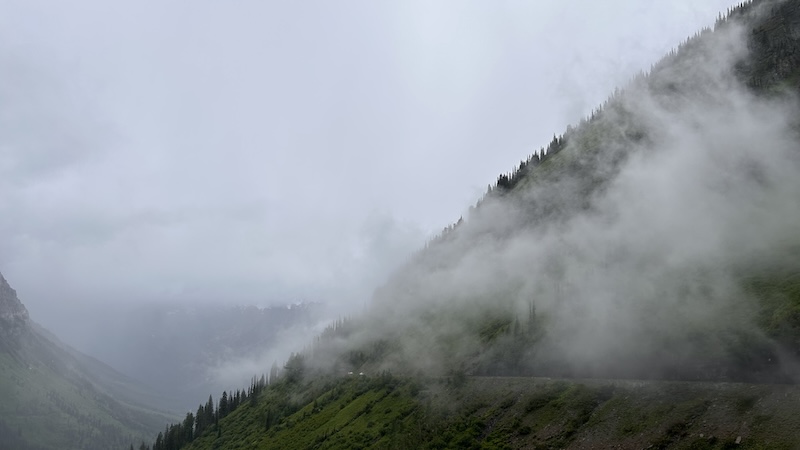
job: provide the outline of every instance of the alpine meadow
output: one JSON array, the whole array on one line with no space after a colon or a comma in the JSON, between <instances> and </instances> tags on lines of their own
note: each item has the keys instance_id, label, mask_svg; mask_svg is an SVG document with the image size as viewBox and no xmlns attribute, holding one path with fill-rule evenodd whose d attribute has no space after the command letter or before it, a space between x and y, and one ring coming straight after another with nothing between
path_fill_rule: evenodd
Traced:
<instances>
[{"instance_id":1,"label":"alpine meadow","mask_svg":"<svg viewBox=\"0 0 800 450\"><path fill-rule=\"evenodd\" d=\"M209 449L797 449L800 443L800 0L753 0L733 7L609 95L604 103L498 176L470 209L385 273L361 307L337 309L310 301L226 310L196 306L113 315L111 306L95 319L104 323L102 336L87 338L86 348L103 349L113 368L63 343L33 321L5 279L0 276L0 394L0 448L18 449L204 450ZM196 408L185 411L185 398L224 383L228 387L195 399ZM315 182L299 174L297 191ZM239 384L241 372L248 370L251 381Z\"/></svg>"}]
</instances>

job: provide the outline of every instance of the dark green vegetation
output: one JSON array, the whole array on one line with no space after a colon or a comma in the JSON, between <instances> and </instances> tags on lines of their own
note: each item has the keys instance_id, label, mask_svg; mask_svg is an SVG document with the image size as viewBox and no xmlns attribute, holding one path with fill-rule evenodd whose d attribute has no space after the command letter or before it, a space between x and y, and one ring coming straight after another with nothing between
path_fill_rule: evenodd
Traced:
<instances>
[{"instance_id":1,"label":"dark green vegetation","mask_svg":"<svg viewBox=\"0 0 800 450\"><path fill-rule=\"evenodd\" d=\"M768 334L781 343L788 349L795 349L795 355L800 356L800 273L775 274L768 276L751 278L747 280L747 285L760 300L762 307L760 311L759 321L762 327Z\"/></svg>"},{"instance_id":2,"label":"dark green vegetation","mask_svg":"<svg viewBox=\"0 0 800 450\"><path fill-rule=\"evenodd\" d=\"M127 378L101 363L64 346L28 319L27 312L5 280L0 275L0 399L0 448L17 450L94 449L125 448L134 440L139 440L156 432L172 415L154 411L142 405L155 402L153 396Z\"/></svg>"},{"instance_id":3,"label":"dark green vegetation","mask_svg":"<svg viewBox=\"0 0 800 450\"><path fill-rule=\"evenodd\" d=\"M538 378L503 378L475 377L456 384L453 379L400 379L385 374L377 376L319 377L298 386L285 382L275 383L261 393L258 402L243 403L184 449L241 449L332 448L423 449L603 448L762 449L794 449L800 444L800 388L789 386L680 382L588 380L561 381Z\"/></svg>"},{"instance_id":4,"label":"dark green vegetation","mask_svg":"<svg viewBox=\"0 0 800 450\"><path fill-rule=\"evenodd\" d=\"M799 448L797 383L800 365L800 204L798 84L800 80L800 1L755 1L737 7L711 29L703 30L614 95L599 110L499 179L466 218L449 227L377 291L373 305L365 316L333 325L304 354L292 356L280 377L274 375L235 409L218 407L199 430L189 419L164 431L153 449L196 448L604 448ZM558 382L534 378L493 378L487 376L559 377ZM211 401L197 415L207 415Z\"/></svg>"}]
</instances>

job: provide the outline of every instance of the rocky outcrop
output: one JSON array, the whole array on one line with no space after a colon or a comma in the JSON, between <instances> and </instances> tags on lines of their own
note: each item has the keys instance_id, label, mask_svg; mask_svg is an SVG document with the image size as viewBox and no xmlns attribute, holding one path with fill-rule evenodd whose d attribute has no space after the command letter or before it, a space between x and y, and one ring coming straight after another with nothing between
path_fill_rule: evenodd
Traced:
<instances>
[{"instance_id":1,"label":"rocky outcrop","mask_svg":"<svg viewBox=\"0 0 800 450\"><path fill-rule=\"evenodd\" d=\"M29 315L27 310L17 297L16 291L12 288L4 277L0 273L0 339L17 337L22 334L28 325Z\"/></svg>"}]
</instances>

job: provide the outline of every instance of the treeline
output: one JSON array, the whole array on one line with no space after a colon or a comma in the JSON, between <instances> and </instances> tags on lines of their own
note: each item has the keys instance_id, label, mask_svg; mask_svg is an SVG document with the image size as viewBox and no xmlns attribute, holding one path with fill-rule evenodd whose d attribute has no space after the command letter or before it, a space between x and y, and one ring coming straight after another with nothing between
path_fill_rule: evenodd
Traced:
<instances>
[{"instance_id":1,"label":"treeline","mask_svg":"<svg viewBox=\"0 0 800 450\"><path fill-rule=\"evenodd\" d=\"M538 166L544 162L551 156L556 154L567 146L567 136L571 130L571 126L566 135L555 135L547 147L543 147L538 151L532 154L525 159L520 161L519 165L509 172L499 175L495 183L487 186L487 191L484 195L474 206L470 207L470 214L476 209L480 207L483 202L489 198L502 195L515 189L520 183L524 179ZM465 222L463 216L455 222L443 228L441 232L426 243L426 247L446 240L449 235Z\"/></svg>"},{"instance_id":2,"label":"treeline","mask_svg":"<svg viewBox=\"0 0 800 450\"><path fill-rule=\"evenodd\" d=\"M168 425L164 431L158 434L154 443L150 446L143 442L139 445L138 450L179 450L210 429L220 433L219 421L246 403L254 404L260 392L264 390L269 383L265 374L259 378L253 377L249 387L245 390L238 390L230 392L224 391L216 403L210 395L206 404L200 404L195 414L188 412L183 422ZM277 364L274 364L270 374L277 378ZM129 449L136 450L132 444Z\"/></svg>"},{"instance_id":3,"label":"treeline","mask_svg":"<svg viewBox=\"0 0 800 450\"><path fill-rule=\"evenodd\" d=\"M289 384L297 383L306 375L307 361L306 353L313 355L323 342L335 338L346 337L353 328L351 320L346 317L337 319L316 338L310 350L306 349L301 353L292 353L281 371L276 361L271 367L268 374L263 374L259 377L254 376L247 389L228 392L224 390L215 404L213 396L209 396L207 402L199 405L196 413L188 412L182 422L167 425L164 431L158 434L154 443L150 446L143 441L138 447L130 446L130 450L179 450L207 432L220 434L222 432L219 422L243 405L255 406L258 402L258 396L269 386L282 380ZM270 405L264 419L265 427L268 429L283 417L294 412L291 405Z\"/></svg>"},{"instance_id":4,"label":"treeline","mask_svg":"<svg viewBox=\"0 0 800 450\"><path fill-rule=\"evenodd\" d=\"M797 73L800 66L800 53L797 41L792 31L797 24L799 5L795 2L771 2L768 12L758 8L768 2L760 0L751 0L729 8L725 14L720 14L713 28L704 28L682 42L657 62L652 64L649 71L641 71L632 77L628 86L645 86L657 90L661 88L657 80L659 74L702 44L707 35L736 21L749 21L752 29L748 42L750 52L759 56L739 63L736 67L736 74L742 83L758 92L767 90ZM531 154L510 171L499 175L494 183L488 185L486 193L471 207L467 218L486 201L514 191L520 184L553 156L566 149L574 140L580 151L585 151L587 140L578 138L596 132L595 128L601 128L602 117L610 108L619 113L624 107L623 100L628 91L624 89L616 89L606 101L581 120L578 127L568 126L564 134L554 135L550 143ZM443 228L441 232L429 240L425 248L447 240L465 221L463 217L457 221ZM637 140L643 138L643 130L637 130L630 134ZM760 18L759 14L764 14L765 19Z\"/></svg>"}]
</instances>

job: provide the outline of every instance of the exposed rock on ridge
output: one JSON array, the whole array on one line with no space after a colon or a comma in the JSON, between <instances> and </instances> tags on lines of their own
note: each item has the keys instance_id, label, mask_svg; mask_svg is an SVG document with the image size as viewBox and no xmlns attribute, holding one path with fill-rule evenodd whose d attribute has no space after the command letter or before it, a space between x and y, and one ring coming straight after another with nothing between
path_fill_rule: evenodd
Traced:
<instances>
[{"instance_id":1,"label":"exposed rock on ridge","mask_svg":"<svg viewBox=\"0 0 800 450\"><path fill-rule=\"evenodd\" d=\"M27 325L29 318L28 311L18 298L15 290L9 284L5 278L0 273L0 337L11 337L20 335Z\"/></svg>"}]
</instances>

